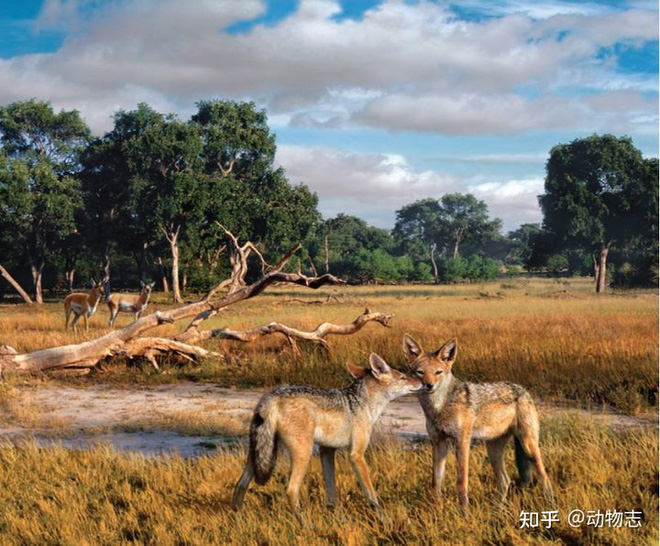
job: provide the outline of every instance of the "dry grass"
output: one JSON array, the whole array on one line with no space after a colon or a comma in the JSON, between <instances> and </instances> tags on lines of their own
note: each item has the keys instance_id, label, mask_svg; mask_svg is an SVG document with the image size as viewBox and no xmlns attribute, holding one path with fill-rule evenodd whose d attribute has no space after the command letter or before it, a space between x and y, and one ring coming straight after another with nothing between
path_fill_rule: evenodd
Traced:
<instances>
[{"instance_id":1,"label":"dry grass","mask_svg":"<svg viewBox=\"0 0 660 546\"><path fill-rule=\"evenodd\" d=\"M545 426L542 445L556 492L556 505L552 508L542 499L538 485L526 491L513 490L505 506L497 504L494 480L482 446L474 448L471 461L471 508L465 516L459 512L455 496L453 456L449 458L446 497L437 502L429 491L430 449L403 450L394 444L367 453L376 486L388 517L383 522L370 512L344 457L338 460L339 506L333 514L325 510L319 459L314 458L302 495L304 509L302 526L287 512L284 491L283 464L269 485L249 489L243 513L235 514L228 508L228 500L244 461L244 453L221 452L218 456L193 460L177 458L153 459L118 454L109 449L99 448L89 451L69 451L61 448L7 447L0 450L0 537L3 544L304 544L537 544L541 543L600 544L652 544L658 541L658 431L632 431L616 433L582 420L569 420ZM642 510L645 518L640 529L579 527L567 526L566 515L573 509L589 510ZM519 529L520 510L541 511L557 508L562 522L549 529ZM514 476L511 452L507 463Z\"/></svg>"},{"instance_id":2,"label":"dry grass","mask_svg":"<svg viewBox=\"0 0 660 546\"><path fill-rule=\"evenodd\" d=\"M246 328L276 320L302 329L312 329L320 322L350 323L365 307L396 315L391 330L372 324L354 336L329 338L333 349L330 356L308 348L300 358L283 348L282 340L273 337L248 345L227 341L209 343L213 348L226 353L226 358L204 363L200 367L165 365L169 375L152 374L148 366L138 369L124 367L117 361L82 381L145 382L155 383L175 381L182 378L248 387L295 383L335 386L345 383L345 374L339 372L347 360L365 361L370 351L376 351L398 366L404 365L400 339L406 331L420 340L428 350L436 348L447 338L458 337L460 350L454 373L461 378L480 381L506 380L521 383L542 399L565 400L584 405L607 404L631 414L657 408L658 315L657 294L649 291L614 291L604 295L591 294L591 284L585 280L515 279L482 285L330 288L318 292L282 287L231 308L208 323L208 327ZM0 342L25 351L89 339L105 332L107 310L103 309L92 319L90 333L63 332L60 303L52 303L35 310L20 306L0 307ZM322 300L328 295L338 296L326 305L306 305L299 300ZM158 328L164 334L186 327L184 322ZM151 309L168 307L164 299L157 296Z\"/></svg>"},{"instance_id":3,"label":"dry grass","mask_svg":"<svg viewBox=\"0 0 660 546\"><path fill-rule=\"evenodd\" d=\"M542 447L556 492L556 507L547 506L538 488L513 492L504 507L496 502L495 482L482 446L474 448L471 460L471 510L463 516L456 507L453 456L448 461L447 497L438 502L429 491L431 456L427 443L410 450L390 443L368 452L369 465L389 519L381 521L370 512L345 459L339 458L339 506L333 514L325 511L319 462L315 457L303 490L303 527L286 510L283 467L268 486L249 490L243 514L231 513L227 503L246 456L243 452L222 451L216 457L147 459L100 448L86 451L6 445L0 451L0 544L387 544L536 544L540 543L601 544L658 544L658 431L645 428L614 431L591 420L548 419L543 425ZM65 381L85 385L99 381L120 384L175 382L184 378L245 387L297 383L324 386L345 385L348 375L340 371L347 360L362 362L373 350L402 367L401 337L407 331L432 350L454 335L459 339L460 353L454 372L461 378L483 381L506 380L523 384L540 398L583 404L610 404L628 413L657 411L658 366L658 308L656 292L631 291L595 296L588 281L510 280L485 285L336 288L315 292L281 287L229 310L207 326L245 328L275 320L308 330L322 321L348 323L366 307L396 315L392 330L371 324L355 336L330 338L330 356L308 348L297 358L273 337L248 346L233 342L211 343L227 356L195 366L166 363L167 374L155 374L149 366L128 366L118 361L107 363L86 378L68 379L9 377L0 392L0 414L33 427L66 427L67 423L45 423L39 409L12 396L12 385L25 382L37 389L42 382ZM106 331L107 309L92 319L90 333L64 333L61 301L34 308L0 305L0 342L27 351L90 339ZM247 424L241 418L213 416L214 407L205 407L209 417L200 420L197 412L172 412L126 425L129 430L173 429L186 434L243 435ZM565 517L572 510L643 510L645 517L641 529L568 527ZM519 530L520 510L539 511L557 508L562 521L551 529ZM307 305L296 300L322 300L328 295L338 296L326 305ZM157 295L149 310L170 306ZM162 335L186 325L160 327ZM515 476L512 453L508 453L510 473Z\"/></svg>"}]
</instances>

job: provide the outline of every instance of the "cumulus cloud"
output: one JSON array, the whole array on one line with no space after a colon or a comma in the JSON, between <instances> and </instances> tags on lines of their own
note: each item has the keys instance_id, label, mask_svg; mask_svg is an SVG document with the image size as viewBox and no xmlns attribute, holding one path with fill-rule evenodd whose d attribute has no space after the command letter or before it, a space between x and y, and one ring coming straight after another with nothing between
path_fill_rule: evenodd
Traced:
<instances>
[{"instance_id":1,"label":"cumulus cloud","mask_svg":"<svg viewBox=\"0 0 660 546\"><path fill-rule=\"evenodd\" d=\"M467 190L481 200L485 201L488 205L491 216L502 218L505 230L511 230L523 223L541 223L542 215L538 202L538 196L544 192L544 181L541 177L521 180L511 180L500 182L485 182L469 185Z\"/></svg>"},{"instance_id":2,"label":"cumulus cloud","mask_svg":"<svg viewBox=\"0 0 660 546\"><path fill-rule=\"evenodd\" d=\"M210 95L253 100L298 126L336 128L350 123L391 130L422 130L452 134L519 133L549 127L606 129L591 104L581 98L571 98L562 86L589 85L605 96L611 93L612 68L597 58L599 51L622 40L637 44L657 38L657 17L645 7L615 12L595 3L542 2L531 11L515 1L493 3L499 17L477 21L460 20L447 6L432 2L408 3L390 0L366 12L360 21L332 19L341 9L335 0L301 0L298 11L276 25L257 24L249 33L233 34L224 31L235 22L253 19L266 9L265 3L254 0L238 2L201 0L192 5L175 0L125 1L98 6L95 2L48 0L36 28L58 27L72 20L70 37L59 50L51 54L31 55L0 62L0 104L28 96L50 99L57 107L79 106L97 132L109 127L105 113L114 106L131 107L144 97L177 110ZM628 78L628 90L641 96L657 78L640 76L637 81ZM616 122L636 130L639 126L620 115ZM74 14L90 4L82 25ZM657 114L657 107L646 103L643 115ZM518 93L524 87L536 89L535 97Z\"/></svg>"},{"instance_id":3,"label":"cumulus cloud","mask_svg":"<svg viewBox=\"0 0 660 546\"><path fill-rule=\"evenodd\" d=\"M319 195L321 210L327 218L342 212L356 215L369 220L376 225L391 228L394 222L395 211L404 205L419 199L430 197L438 199L447 193L460 192L470 192L488 204L491 216L503 218L505 229L513 229L523 222L540 222L541 216L537 198L543 191L543 178L499 181L490 181L466 179L432 170L416 170L404 156L383 154L359 154L326 147L298 146L278 146L276 162L285 168L289 180L306 184Z\"/></svg>"}]
</instances>

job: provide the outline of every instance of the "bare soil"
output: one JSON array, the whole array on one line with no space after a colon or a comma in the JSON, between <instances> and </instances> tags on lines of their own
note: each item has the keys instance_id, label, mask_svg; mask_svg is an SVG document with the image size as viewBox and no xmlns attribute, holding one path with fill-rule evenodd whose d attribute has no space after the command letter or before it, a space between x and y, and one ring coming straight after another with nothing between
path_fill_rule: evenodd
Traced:
<instances>
[{"instance_id":1,"label":"bare soil","mask_svg":"<svg viewBox=\"0 0 660 546\"><path fill-rule=\"evenodd\" d=\"M13 402L9 407L0 407L0 441L19 443L33 439L42 444L58 443L71 448L84 448L107 443L116 449L151 456L177 453L185 457L207 454L218 448L229 447L246 441L244 435L233 431L210 434L195 434L196 425L210 419L226 418L246 431L254 408L263 391L229 389L201 383L179 383L174 385L152 386L141 388L121 388L111 385L97 385L81 388L62 386L17 387L12 394ZM391 402L381 418L376 433L377 438L393 438L404 443L422 441L427 438L424 416L415 396L408 396ZM600 424L614 428L653 427L658 425L657 415L651 414L632 416L614 413L605 409L589 410L539 403L539 411L544 422L571 416L587 417Z\"/></svg>"}]
</instances>

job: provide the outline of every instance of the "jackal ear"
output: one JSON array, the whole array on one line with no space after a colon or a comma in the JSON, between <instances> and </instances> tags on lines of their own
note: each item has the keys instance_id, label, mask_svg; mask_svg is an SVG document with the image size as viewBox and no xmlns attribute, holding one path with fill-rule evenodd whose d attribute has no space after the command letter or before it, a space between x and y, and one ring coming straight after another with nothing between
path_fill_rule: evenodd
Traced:
<instances>
[{"instance_id":1,"label":"jackal ear","mask_svg":"<svg viewBox=\"0 0 660 546\"><path fill-rule=\"evenodd\" d=\"M387 363L378 355L374 353L371 353L369 360L371 370L373 375L378 379L383 374L391 373L391 369Z\"/></svg>"},{"instance_id":2,"label":"jackal ear","mask_svg":"<svg viewBox=\"0 0 660 546\"><path fill-rule=\"evenodd\" d=\"M403 340L403 347L404 353L411 362L413 361L423 353L423 349L417 341L409 335L405 333Z\"/></svg>"},{"instance_id":3,"label":"jackal ear","mask_svg":"<svg viewBox=\"0 0 660 546\"><path fill-rule=\"evenodd\" d=\"M452 339L444 344L443 346L434 353L434 357L439 359L451 365L455 361L457 354L457 347L458 347L456 339Z\"/></svg>"},{"instance_id":4,"label":"jackal ear","mask_svg":"<svg viewBox=\"0 0 660 546\"><path fill-rule=\"evenodd\" d=\"M359 379L363 378L367 374L367 369L356 365L350 362L346 362L346 367L349 372L354 378Z\"/></svg>"}]
</instances>

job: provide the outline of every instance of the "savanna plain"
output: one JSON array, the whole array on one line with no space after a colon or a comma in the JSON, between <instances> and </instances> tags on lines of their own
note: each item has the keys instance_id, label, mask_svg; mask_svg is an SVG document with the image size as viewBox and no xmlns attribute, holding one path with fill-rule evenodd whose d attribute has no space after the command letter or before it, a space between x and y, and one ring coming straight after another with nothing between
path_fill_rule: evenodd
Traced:
<instances>
[{"instance_id":1,"label":"savanna plain","mask_svg":"<svg viewBox=\"0 0 660 546\"><path fill-rule=\"evenodd\" d=\"M165 361L159 374L147 363L130 364L119 359L104 362L84 377L48 375L25 377L6 375L0 387L0 430L25 430L21 439L6 434L0 448L0 544L658 544L658 291L634 290L594 294L587 279L512 278L484 284L445 286L382 286L336 287L313 291L276 287L215 317L209 327L247 328L276 321L307 331L322 322L349 323L366 308L394 315L390 329L372 322L352 336L329 336L330 353L301 344L297 354L274 334L250 343L211 340L204 346L221 354L200 363ZM395 367L405 370L402 334L410 333L430 351L454 336L460 345L454 375L468 381L510 381L525 386L541 404L541 447L555 492L554 503L544 498L537 483L529 489L512 488L505 503L500 503L484 446L474 445L470 462L470 507L462 512L456 496L454 456L450 455L442 500L431 492L431 448L424 438L412 441L384 433L375 438L366 456L385 514L380 518L368 506L345 457L338 458L338 506L333 512L326 509L319 459L314 457L302 491L302 523L290 514L285 498L287 460L281 457L273 480L263 487L251 486L241 513L232 512L228 502L245 460L248 421L199 400L199 407L137 420L116 429L128 434L155 431L233 439L197 457L128 453L108 445L73 450L56 441L81 433L75 421L53 418L52 410L35 402L34 394L43 391L96 395L100 387L129 392L163 387L213 385L250 393L285 383L337 388L351 383L344 363L366 364L370 352L377 352ZM64 332L63 302L55 298L38 308L9 303L0 305L0 343L24 352L91 339L107 332L108 309L100 308L86 332ZM568 525L567 516L573 510L638 512L641 516L635 528L623 526ZM559 520L550 527L521 528L520 511L539 513L556 510ZM171 307L165 295L155 293L148 312ZM158 327L164 335L186 327L186 322ZM517 476L511 448L507 454L507 467L513 479ZM118 328L130 321L127 315L119 316ZM61 396L60 407L71 403Z\"/></svg>"}]
</instances>

